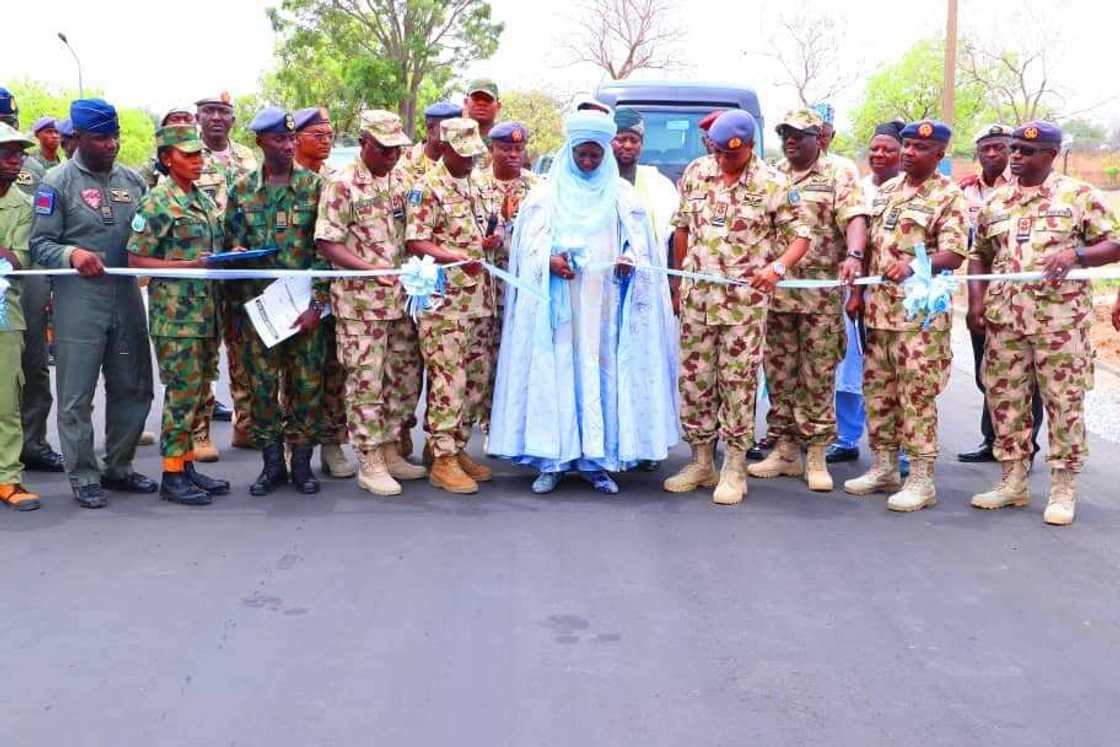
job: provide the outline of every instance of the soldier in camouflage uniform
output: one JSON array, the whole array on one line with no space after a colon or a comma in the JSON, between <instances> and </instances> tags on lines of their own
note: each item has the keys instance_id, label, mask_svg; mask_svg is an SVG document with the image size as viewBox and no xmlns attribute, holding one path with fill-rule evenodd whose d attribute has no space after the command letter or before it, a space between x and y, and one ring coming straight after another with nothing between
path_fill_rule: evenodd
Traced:
<instances>
[{"instance_id":1,"label":"soldier in camouflage uniform","mask_svg":"<svg viewBox=\"0 0 1120 747\"><path fill-rule=\"evenodd\" d=\"M464 115L477 123L479 133L486 149L476 161L475 167L483 171L491 169L493 159L489 149L490 139L490 132L498 120L502 106L497 83L490 79L475 79L468 83L463 105Z\"/></svg>"},{"instance_id":2,"label":"soldier in camouflage uniform","mask_svg":"<svg viewBox=\"0 0 1120 747\"><path fill-rule=\"evenodd\" d=\"M912 274L916 245L923 243L935 273L958 268L967 253L968 229L967 205L961 189L936 170L952 133L946 125L928 120L907 125L902 131L902 174L882 184L872 203L868 258L847 258L840 275L847 280L865 270L888 281L870 288L864 316L867 329L863 392L866 403L870 447L876 456L868 472L845 483L845 491L854 495L889 492L887 508L897 511L915 511L937 504L932 468L938 452L938 417L936 399L948 383L951 360L949 315L938 315L926 329L922 319L908 320L902 304L904 296L900 283ZM897 455L900 447L908 453L912 467L904 487L901 483ZM854 315L862 309L862 294L853 289L847 309Z\"/></svg>"},{"instance_id":3,"label":"soldier in camouflage uniform","mask_svg":"<svg viewBox=\"0 0 1120 747\"><path fill-rule=\"evenodd\" d=\"M541 183L540 177L522 167L529 134L524 125L516 122L503 122L495 125L490 132L490 150L492 165L489 169L476 168L474 177L478 182L489 227L490 221L494 222L494 233L502 239L493 253L493 264L503 269L507 269L514 224L520 206L531 190ZM494 316L490 319L489 342L490 354L487 359L481 359L476 363L487 366L486 372L478 372L479 376L485 375L489 383L482 401L486 405L478 412L472 413L471 420L477 423L484 434L489 434L490 402L492 398L504 310L504 289L502 283L494 282Z\"/></svg>"},{"instance_id":4,"label":"soldier in camouflage uniform","mask_svg":"<svg viewBox=\"0 0 1120 747\"><path fill-rule=\"evenodd\" d=\"M665 491L686 492L715 485L714 502L726 505L740 503L746 493L745 456L753 435L755 397L768 302L776 283L810 249L810 232L800 219L800 198L785 176L771 168L753 153L755 121L748 113L738 110L722 113L709 130L715 158L701 158L691 164L682 178L680 207L675 218L674 252L677 266L687 271L722 275L740 282L734 285L684 279L680 288L680 366L681 420L684 434L692 449L692 459L682 470L664 482ZM726 443L725 459L718 478L714 463L714 448L717 435Z\"/></svg>"},{"instance_id":5,"label":"soldier in camouflage uniform","mask_svg":"<svg viewBox=\"0 0 1120 747\"><path fill-rule=\"evenodd\" d=\"M1093 321L1092 282L1064 279L1073 265L1094 266L1120 259L1120 226L1101 193L1084 182L1053 172L1051 164L1061 149L1062 131L1048 122L1031 122L1013 131L1010 167L1017 180L999 187L978 212L975 241L970 259L969 273L1007 273L1045 271L1048 281L1021 283L1002 281L970 285L970 324L987 331L982 374L995 433L994 452L1004 472L995 489L973 496L972 506L987 509L1029 505L1028 465L1032 455L1032 391L1037 385L1045 405L1048 421L1051 486L1044 522L1057 525L1072 524L1075 514L1075 480L1088 454L1084 417L1084 395L1093 385L1093 351L1088 333Z\"/></svg>"},{"instance_id":6,"label":"soldier in camouflage uniform","mask_svg":"<svg viewBox=\"0 0 1120 747\"><path fill-rule=\"evenodd\" d=\"M163 467L160 495L164 500L189 505L209 505L213 496L229 493L230 483L200 474L194 466L192 432L210 398L213 373L208 364L213 357L219 341L217 289L214 280L154 278L149 285L149 324L161 380L165 387L160 443ZM156 134L157 156L169 176L144 195L131 224L133 232L127 244L130 266L153 270L206 267L206 256L224 250L223 224L213 202L194 183L202 169L202 143L193 123L161 127Z\"/></svg>"},{"instance_id":7,"label":"soldier in camouflage uniform","mask_svg":"<svg viewBox=\"0 0 1120 747\"><path fill-rule=\"evenodd\" d=\"M195 102L197 119L203 143L203 171L196 183L215 203L220 215L224 216L229 190L237 180L256 170L259 166L252 150L229 139L229 133L236 120L230 95L224 91L215 96L203 98ZM244 345L241 311L233 300L224 296L220 299L220 321L226 350L229 373L229 383L234 413L231 445L240 448L256 448L252 437L251 396L247 373L240 355ZM203 452L213 451L214 459L218 456L209 438L209 419L203 432L201 425L196 431L194 439L196 457ZM211 365L217 373L219 360L216 356ZM212 406L205 411L208 415L212 410Z\"/></svg>"},{"instance_id":8,"label":"soldier in camouflage uniform","mask_svg":"<svg viewBox=\"0 0 1120 747\"><path fill-rule=\"evenodd\" d=\"M180 105L167 110L160 119L157 129L171 125L195 125L196 119L192 107ZM166 167L160 161L157 153L153 153L151 157L141 166L137 170L146 181L150 189L155 186L167 176Z\"/></svg>"},{"instance_id":9,"label":"soldier in camouflage uniform","mask_svg":"<svg viewBox=\"0 0 1120 747\"><path fill-rule=\"evenodd\" d=\"M501 240L497 235L486 236L485 199L472 175L475 159L485 151L476 121L456 117L441 122L442 163L410 191L408 203L407 249L412 253L429 255L442 264L466 262L447 271L444 292L421 317L419 334L421 349L428 374L428 392L425 429L434 461L429 479L432 485L457 493L476 493L479 481L492 479L492 470L471 460L465 451L471 432L471 415L489 407L485 397L489 381L487 368L479 362L490 358L490 321L494 313L493 280L480 264L491 257Z\"/></svg>"},{"instance_id":10,"label":"soldier in camouflage uniform","mask_svg":"<svg viewBox=\"0 0 1120 747\"><path fill-rule=\"evenodd\" d=\"M424 111L425 139L404 150L397 166L404 174L409 186L415 183L427 173L435 168L441 157L440 123L445 119L462 117L462 107L442 100L431 105Z\"/></svg>"},{"instance_id":11,"label":"soldier in camouflage uniform","mask_svg":"<svg viewBox=\"0 0 1120 747\"><path fill-rule=\"evenodd\" d=\"M337 354L345 372L345 400L351 441L360 454L359 486L377 495L395 495L401 492L399 481L423 478L427 470L407 462L399 452L399 437L406 414L399 405L401 351L408 352L415 347L415 327L405 313L405 293L398 277L388 276L378 279L334 280L331 288L332 308L337 318ZM371 110L360 113L360 157L324 185L315 236L320 253L338 268L360 270L399 268L403 258L404 204L408 188L396 167L402 148L410 144L398 116L386 111Z\"/></svg>"},{"instance_id":12,"label":"soldier in camouflage uniform","mask_svg":"<svg viewBox=\"0 0 1120 747\"><path fill-rule=\"evenodd\" d=\"M254 441L263 452L264 469L249 490L254 495L266 495L289 479L284 460L284 443L291 448L291 481L302 494L316 493L321 489L310 468L311 453L319 438L319 412L322 406L323 343L319 321L325 304L329 302L329 282L314 281L311 302L296 321L300 332L269 349L260 340L241 305L261 293L270 281L244 281L226 284L222 291L232 294L242 330L242 360L249 375ZM279 252L248 264L263 269L309 270L330 268L315 250L314 231L322 183L318 176L294 164L295 134L291 115L276 107L266 107L250 123L265 157L262 168L240 178L230 191L225 217L228 245L234 249L278 248ZM278 398L283 377L292 383L289 402L282 408Z\"/></svg>"},{"instance_id":13,"label":"soldier in camouflage uniform","mask_svg":"<svg viewBox=\"0 0 1120 747\"><path fill-rule=\"evenodd\" d=\"M811 490L832 491L833 483L825 462L825 451L836 435L836 415L833 393L836 367L843 358L845 347L842 288L828 289L777 289L771 298L766 327L764 364L771 406L767 416L768 434L776 439L776 446L767 459L747 468L751 477L804 476ZM867 243L867 206L856 174L825 155L818 144L823 120L812 109L803 109L789 113L776 127L785 156L776 169L789 177L801 197L801 217L812 233L812 248L788 277L815 279L834 278L845 255L861 258ZM801 442L808 446L807 465L802 466Z\"/></svg>"}]
</instances>

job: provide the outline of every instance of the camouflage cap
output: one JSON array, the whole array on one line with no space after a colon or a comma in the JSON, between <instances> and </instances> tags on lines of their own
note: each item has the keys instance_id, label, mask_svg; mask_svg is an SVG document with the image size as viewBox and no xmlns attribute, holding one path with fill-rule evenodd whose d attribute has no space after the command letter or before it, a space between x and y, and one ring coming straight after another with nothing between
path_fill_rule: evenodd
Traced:
<instances>
[{"instance_id":1,"label":"camouflage cap","mask_svg":"<svg viewBox=\"0 0 1120 747\"><path fill-rule=\"evenodd\" d=\"M383 147L395 147L412 145L411 141L404 132L401 119L397 114L384 110L363 110L359 116L359 126L360 132L368 134Z\"/></svg>"},{"instance_id":2,"label":"camouflage cap","mask_svg":"<svg viewBox=\"0 0 1120 747\"><path fill-rule=\"evenodd\" d=\"M156 133L156 142L157 148L172 147L184 153L193 153L202 152L203 144L197 129L192 125L170 125L159 128Z\"/></svg>"},{"instance_id":3,"label":"camouflage cap","mask_svg":"<svg viewBox=\"0 0 1120 747\"><path fill-rule=\"evenodd\" d=\"M467 86L466 93L468 97L475 93L484 93L497 100L499 99L499 89L497 83L491 79L481 78L470 81Z\"/></svg>"},{"instance_id":4,"label":"camouflage cap","mask_svg":"<svg viewBox=\"0 0 1120 747\"><path fill-rule=\"evenodd\" d=\"M479 134L478 123L472 119L464 118L452 118L441 121L440 126L440 138L442 142L448 143L457 154L463 157L481 156L486 150L485 144Z\"/></svg>"},{"instance_id":5,"label":"camouflage cap","mask_svg":"<svg viewBox=\"0 0 1120 747\"><path fill-rule=\"evenodd\" d=\"M14 144L24 148L32 147L35 143L29 138L25 136L7 123L0 123L0 145L5 145Z\"/></svg>"},{"instance_id":6,"label":"camouflage cap","mask_svg":"<svg viewBox=\"0 0 1120 747\"><path fill-rule=\"evenodd\" d=\"M789 111L776 125L775 130L779 135L785 126L799 131L819 133L824 122L820 114L812 109L807 108Z\"/></svg>"}]
</instances>

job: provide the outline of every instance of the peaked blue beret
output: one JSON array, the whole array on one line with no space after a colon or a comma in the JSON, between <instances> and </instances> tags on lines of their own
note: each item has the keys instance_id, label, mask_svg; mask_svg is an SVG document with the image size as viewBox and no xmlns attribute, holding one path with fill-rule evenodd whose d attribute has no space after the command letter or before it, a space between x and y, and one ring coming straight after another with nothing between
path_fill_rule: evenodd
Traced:
<instances>
[{"instance_id":1,"label":"peaked blue beret","mask_svg":"<svg viewBox=\"0 0 1120 747\"><path fill-rule=\"evenodd\" d=\"M74 100L70 106L70 118L75 130L98 134L119 134L119 123L116 110L112 105L100 98Z\"/></svg>"},{"instance_id":2,"label":"peaked blue beret","mask_svg":"<svg viewBox=\"0 0 1120 747\"><path fill-rule=\"evenodd\" d=\"M489 140L507 143L524 143L528 141L529 133L526 127L520 122L501 122L493 126L489 134Z\"/></svg>"},{"instance_id":3,"label":"peaked blue beret","mask_svg":"<svg viewBox=\"0 0 1120 747\"><path fill-rule=\"evenodd\" d=\"M329 114L325 108L321 107L308 107L296 111L293 115L294 130L300 131L309 126L330 122Z\"/></svg>"},{"instance_id":4,"label":"peaked blue beret","mask_svg":"<svg viewBox=\"0 0 1120 747\"><path fill-rule=\"evenodd\" d=\"M952 135L952 130L943 123L931 120L923 120L905 125L900 134L903 139L914 139L944 143L948 143Z\"/></svg>"},{"instance_id":5,"label":"peaked blue beret","mask_svg":"<svg viewBox=\"0 0 1120 747\"><path fill-rule=\"evenodd\" d=\"M68 117L58 121L57 128L60 134L65 137L74 137L76 133L71 119Z\"/></svg>"},{"instance_id":6,"label":"peaked blue beret","mask_svg":"<svg viewBox=\"0 0 1120 747\"><path fill-rule=\"evenodd\" d=\"M274 106L268 106L258 112L249 125L250 129L259 135L268 134L285 134L294 132L294 121L292 115L280 107Z\"/></svg>"},{"instance_id":7,"label":"peaked blue beret","mask_svg":"<svg viewBox=\"0 0 1120 747\"><path fill-rule=\"evenodd\" d=\"M462 106L445 101L440 101L431 105L425 109L424 115L426 119L435 119L456 118L462 116Z\"/></svg>"},{"instance_id":8,"label":"peaked blue beret","mask_svg":"<svg viewBox=\"0 0 1120 747\"><path fill-rule=\"evenodd\" d=\"M756 126L753 116L744 110L734 109L723 112L718 116L708 131L708 136L718 149L735 151L747 143L753 143Z\"/></svg>"},{"instance_id":9,"label":"peaked blue beret","mask_svg":"<svg viewBox=\"0 0 1120 747\"><path fill-rule=\"evenodd\" d=\"M35 134L44 129L51 128L57 129L58 122L55 117L47 115L41 117L34 122L31 129L32 133Z\"/></svg>"},{"instance_id":10,"label":"peaked blue beret","mask_svg":"<svg viewBox=\"0 0 1120 747\"><path fill-rule=\"evenodd\" d=\"M18 109L14 98L7 88L0 87L0 116L9 116L18 114Z\"/></svg>"},{"instance_id":11,"label":"peaked blue beret","mask_svg":"<svg viewBox=\"0 0 1120 747\"><path fill-rule=\"evenodd\" d=\"M1057 125L1046 121L1039 120L1026 123L1013 131L1012 137L1023 141L1052 145L1061 145L1063 137L1062 131Z\"/></svg>"}]
</instances>

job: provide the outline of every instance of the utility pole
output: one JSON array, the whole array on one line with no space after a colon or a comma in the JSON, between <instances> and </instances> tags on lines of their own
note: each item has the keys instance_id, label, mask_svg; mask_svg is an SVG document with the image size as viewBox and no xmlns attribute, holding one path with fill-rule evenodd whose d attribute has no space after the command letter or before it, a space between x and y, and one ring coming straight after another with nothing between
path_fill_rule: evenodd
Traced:
<instances>
[{"instance_id":1,"label":"utility pole","mask_svg":"<svg viewBox=\"0 0 1120 747\"><path fill-rule=\"evenodd\" d=\"M952 128L955 116L955 78L958 34L957 30L958 0L948 0L944 69L942 104L942 120Z\"/></svg>"}]
</instances>

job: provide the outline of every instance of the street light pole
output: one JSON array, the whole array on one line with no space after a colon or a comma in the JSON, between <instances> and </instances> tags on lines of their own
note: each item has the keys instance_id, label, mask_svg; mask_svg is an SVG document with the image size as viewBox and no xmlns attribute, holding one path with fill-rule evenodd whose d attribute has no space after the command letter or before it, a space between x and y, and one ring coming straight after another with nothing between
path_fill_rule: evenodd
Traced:
<instances>
[{"instance_id":1,"label":"street light pole","mask_svg":"<svg viewBox=\"0 0 1120 747\"><path fill-rule=\"evenodd\" d=\"M82 77L82 70L80 61L76 53L64 33L58 31L58 37L71 53L75 60L78 72L79 94L79 98L84 98L84 89Z\"/></svg>"},{"instance_id":2,"label":"street light pole","mask_svg":"<svg viewBox=\"0 0 1120 747\"><path fill-rule=\"evenodd\" d=\"M955 78L957 47L957 30L958 0L948 0L948 13L947 17L942 104L942 120L952 128L955 115Z\"/></svg>"}]
</instances>

